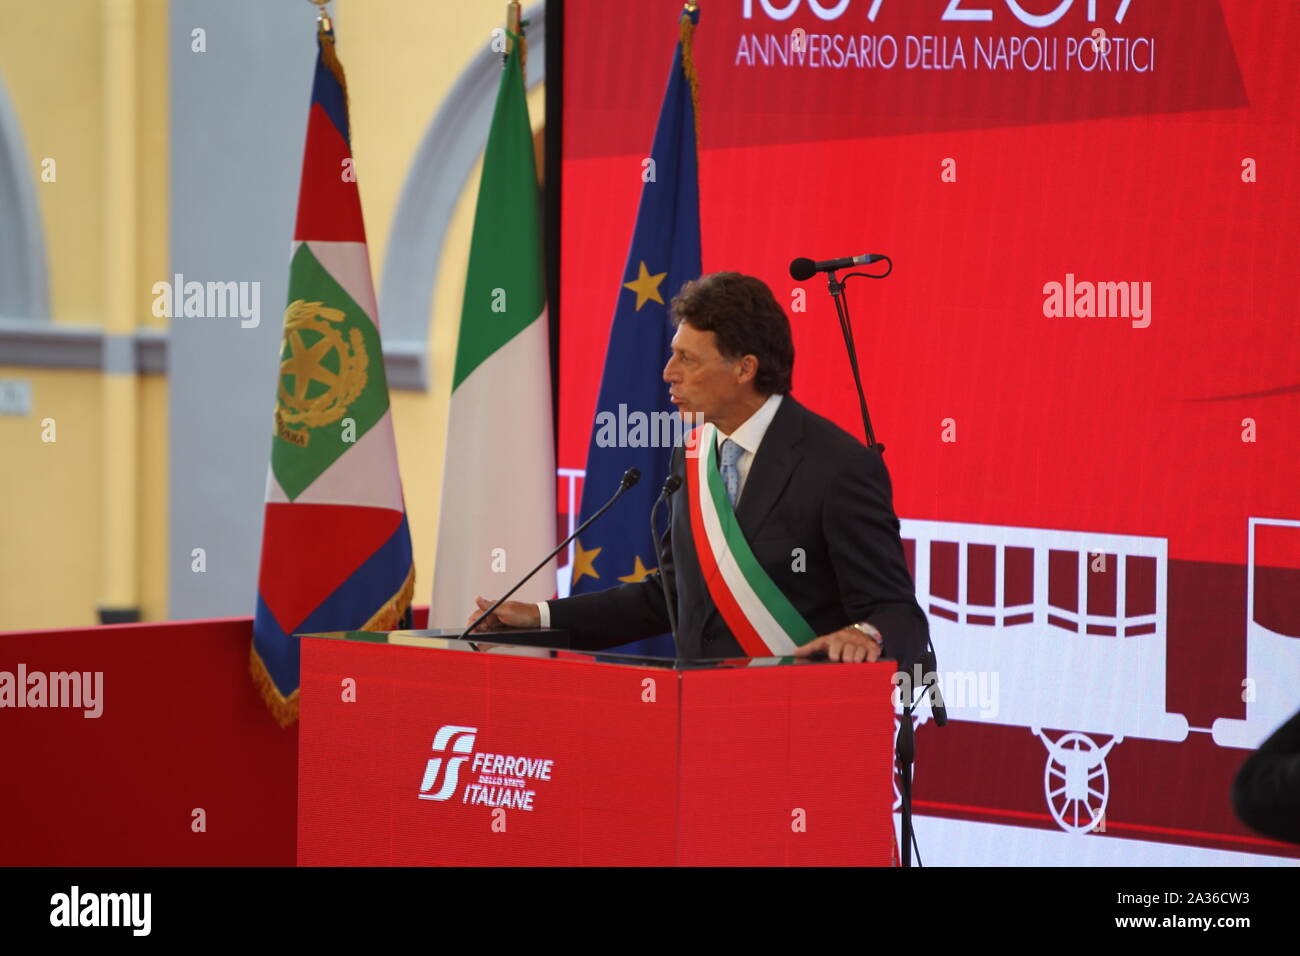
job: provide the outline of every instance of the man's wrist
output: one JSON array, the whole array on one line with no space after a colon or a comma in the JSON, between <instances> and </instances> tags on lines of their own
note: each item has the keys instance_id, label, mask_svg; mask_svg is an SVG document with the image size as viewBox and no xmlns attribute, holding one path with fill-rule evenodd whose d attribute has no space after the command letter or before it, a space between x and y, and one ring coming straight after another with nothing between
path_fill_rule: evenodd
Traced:
<instances>
[{"instance_id":1,"label":"man's wrist","mask_svg":"<svg viewBox=\"0 0 1300 956\"><path fill-rule=\"evenodd\" d=\"M540 602L536 602L539 614L539 629L546 629L550 627L550 620L549 603L545 601Z\"/></svg>"},{"instance_id":2,"label":"man's wrist","mask_svg":"<svg viewBox=\"0 0 1300 956\"><path fill-rule=\"evenodd\" d=\"M852 623L850 627L858 631L868 637L879 647L883 648L883 638L879 631L873 625L865 621Z\"/></svg>"}]
</instances>

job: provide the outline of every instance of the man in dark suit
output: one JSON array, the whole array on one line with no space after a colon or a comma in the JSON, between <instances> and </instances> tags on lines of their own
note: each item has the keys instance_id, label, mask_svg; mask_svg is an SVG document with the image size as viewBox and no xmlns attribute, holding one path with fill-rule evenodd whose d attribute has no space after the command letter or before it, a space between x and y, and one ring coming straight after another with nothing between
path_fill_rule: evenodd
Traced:
<instances>
[{"instance_id":1,"label":"man in dark suit","mask_svg":"<svg viewBox=\"0 0 1300 956\"><path fill-rule=\"evenodd\" d=\"M908 669L925 652L929 626L916 601L892 505L891 483L880 453L790 398L794 351L788 318L762 280L734 273L714 273L685 284L670 305L676 331L663 377L680 413L715 425L721 472L740 530L761 567L817 635L795 652L802 657L824 653L832 660L852 662L891 657ZM603 649L670 630L660 573L676 603L680 654L688 658L726 658L745 654L716 605L702 572L684 486L672 495L669 528L661 540L659 573L605 591L537 604L506 602L479 628L552 626L570 631L576 648ZM680 445L673 453L672 473L682 477L689 459ZM492 603L480 596L480 612Z\"/></svg>"}]
</instances>

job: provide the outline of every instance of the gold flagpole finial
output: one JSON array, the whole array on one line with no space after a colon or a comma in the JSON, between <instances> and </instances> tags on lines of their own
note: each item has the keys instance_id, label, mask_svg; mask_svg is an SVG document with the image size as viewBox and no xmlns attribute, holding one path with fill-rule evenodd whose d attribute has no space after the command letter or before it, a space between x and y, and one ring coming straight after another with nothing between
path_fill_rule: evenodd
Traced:
<instances>
[{"instance_id":1,"label":"gold flagpole finial","mask_svg":"<svg viewBox=\"0 0 1300 956\"><path fill-rule=\"evenodd\" d=\"M519 31L521 16L521 5L519 0L509 0L506 13L507 23L507 29L510 34L518 35ZM513 37L508 35L507 38L507 53L511 52L513 48Z\"/></svg>"},{"instance_id":2,"label":"gold flagpole finial","mask_svg":"<svg viewBox=\"0 0 1300 956\"><path fill-rule=\"evenodd\" d=\"M521 37L520 62L521 72L526 71L527 43L523 38L522 25L521 3L517 0L510 0L507 5L507 22L506 55L510 54L514 48L515 37Z\"/></svg>"},{"instance_id":3,"label":"gold flagpole finial","mask_svg":"<svg viewBox=\"0 0 1300 956\"><path fill-rule=\"evenodd\" d=\"M317 21L319 28L323 31L332 32L332 22L325 7L329 0L309 0L310 3L318 8Z\"/></svg>"}]
</instances>

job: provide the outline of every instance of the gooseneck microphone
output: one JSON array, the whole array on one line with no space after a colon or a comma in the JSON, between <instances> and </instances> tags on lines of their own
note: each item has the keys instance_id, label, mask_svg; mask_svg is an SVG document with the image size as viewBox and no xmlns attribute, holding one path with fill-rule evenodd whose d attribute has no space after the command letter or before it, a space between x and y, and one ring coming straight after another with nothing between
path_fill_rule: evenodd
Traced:
<instances>
[{"instance_id":1,"label":"gooseneck microphone","mask_svg":"<svg viewBox=\"0 0 1300 956\"><path fill-rule=\"evenodd\" d=\"M608 501L570 534L561 543L499 599L470 623L457 639L464 640L485 619L493 613L521 587L573 540L590 526L610 508L624 493L637 484L641 477L640 470L634 467L628 469L621 478L619 488Z\"/></svg>"},{"instance_id":2,"label":"gooseneck microphone","mask_svg":"<svg viewBox=\"0 0 1300 956\"><path fill-rule=\"evenodd\" d=\"M817 261L804 257L795 258L791 261L789 269L791 277L797 281L806 281L819 272L831 272L860 265L866 265L887 259L885 255L873 254L854 256Z\"/></svg>"},{"instance_id":3,"label":"gooseneck microphone","mask_svg":"<svg viewBox=\"0 0 1300 956\"><path fill-rule=\"evenodd\" d=\"M655 520L657 512L663 502L676 492L683 482L681 477L675 474L669 476L664 483L663 487L650 512L650 525L653 553L659 554L659 538ZM669 591L663 568L662 556L660 556L659 576L670 624L670 629L674 645L675 658L680 659L680 649L678 645L676 615L676 608Z\"/></svg>"}]
</instances>

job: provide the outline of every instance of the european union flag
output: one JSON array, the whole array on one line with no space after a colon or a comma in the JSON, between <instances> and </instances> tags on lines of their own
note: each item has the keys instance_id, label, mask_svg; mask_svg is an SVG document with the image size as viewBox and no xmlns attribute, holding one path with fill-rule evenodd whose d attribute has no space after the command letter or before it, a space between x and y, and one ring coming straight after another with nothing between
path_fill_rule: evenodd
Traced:
<instances>
[{"instance_id":1,"label":"european union flag","mask_svg":"<svg viewBox=\"0 0 1300 956\"><path fill-rule=\"evenodd\" d=\"M580 594L641 580L655 570L659 561L649 531L649 512L668 474L673 442L664 435L680 435L680 429L661 427L675 415L662 376L673 332L666 306L682 284L701 273L695 86L692 41L699 10L685 10L679 22L680 33L653 142L651 162L645 166L637 217L612 324L587 460L580 515L583 521L606 501L628 467L640 468L642 479L609 514L587 531L575 544L571 593ZM626 644L620 651L668 657L675 655L670 634Z\"/></svg>"}]
</instances>

